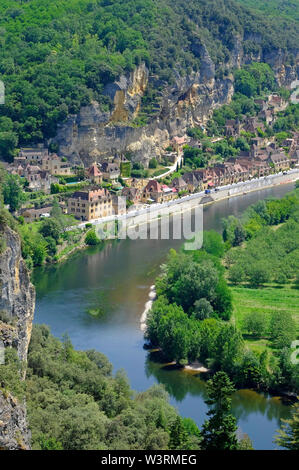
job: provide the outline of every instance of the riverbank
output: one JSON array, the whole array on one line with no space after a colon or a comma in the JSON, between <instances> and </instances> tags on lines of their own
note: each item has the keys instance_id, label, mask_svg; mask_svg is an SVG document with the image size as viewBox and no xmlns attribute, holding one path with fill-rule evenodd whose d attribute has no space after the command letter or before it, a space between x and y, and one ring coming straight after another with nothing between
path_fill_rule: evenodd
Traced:
<instances>
[{"instance_id":1,"label":"riverbank","mask_svg":"<svg viewBox=\"0 0 299 470\"><path fill-rule=\"evenodd\" d=\"M81 223L75 227L71 227L67 230L84 230L87 224L95 227L104 225L109 222L118 221L124 225L127 233L131 230L135 230L138 227L143 226L166 216L170 216L192 210L200 205L207 206L222 201L262 190L264 190L278 186L293 183L299 179L299 168L291 170L286 174L277 174L271 175L261 178L226 186L219 187L217 191L214 190L207 194L203 191L185 196L166 203L158 204L154 204L147 208L137 211L128 212L127 214L118 216L112 216L100 219L96 219ZM84 243L80 243L62 257L56 260L57 263L63 262L77 252L88 247Z\"/></svg>"},{"instance_id":2,"label":"riverbank","mask_svg":"<svg viewBox=\"0 0 299 470\"><path fill-rule=\"evenodd\" d=\"M37 293L35 323L49 325L54 335L61 338L66 332L77 350L95 349L105 354L113 365L113 372L124 368L134 391L143 391L158 383L164 385L170 396L170 401L179 411L181 415L194 419L198 426L202 425L207 411L205 383L202 379L203 374L191 371L170 367L157 361L157 354L144 348L144 335L140 327L140 317L148 298L149 291L159 273L159 268L164 262L171 248L179 250L182 240L134 240L126 239L83 250L62 263L36 268L33 279ZM241 389L233 394L233 413L237 418L240 429L252 438L255 449L274 449L273 437L280 424L280 419L289 419L291 410L283 401L266 394ZM206 206L204 213L204 222L205 230L221 231L221 219L233 214L238 217L251 205L262 199L271 198L280 198L293 189L293 184L279 186ZM104 315L100 318L95 318L88 314L89 309L97 309L104 308Z\"/></svg>"},{"instance_id":3,"label":"riverbank","mask_svg":"<svg viewBox=\"0 0 299 470\"><path fill-rule=\"evenodd\" d=\"M165 203L158 203L144 209L129 212L123 215L113 216L100 219L95 219L88 222L81 223L78 227L83 228L88 223L96 226L105 224L112 221L118 221L125 225L127 230L150 222L165 216L170 216L179 212L183 213L187 210L190 210L199 205L205 206L216 202L221 201L235 197L281 185L289 184L299 179L299 167L290 171L286 174L275 174L260 178L221 187L214 190L207 194L203 191L185 196Z\"/></svg>"}]
</instances>

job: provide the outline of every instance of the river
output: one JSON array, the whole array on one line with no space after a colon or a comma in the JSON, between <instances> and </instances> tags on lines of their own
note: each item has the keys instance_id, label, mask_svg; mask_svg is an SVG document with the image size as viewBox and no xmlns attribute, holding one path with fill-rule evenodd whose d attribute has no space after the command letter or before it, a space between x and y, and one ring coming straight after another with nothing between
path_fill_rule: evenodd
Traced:
<instances>
[{"instance_id":1,"label":"river","mask_svg":"<svg viewBox=\"0 0 299 470\"><path fill-rule=\"evenodd\" d=\"M121 368L125 369L133 389L139 391L143 390L158 382L164 384L170 395L170 402L179 409L180 415L193 418L200 427L206 417L207 408L204 402L206 396L205 385L195 373L169 370L164 366L151 360L148 353L144 348L143 334L140 329L140 318L148 297L149 291L170 248L179 248L183 242L179 240L121 240L108 242L102 247L93 247L77 253L62 264L36 269L33 275L37 296L35 322L49 325L53 334L59 338L67 332L76 349L95 349L104 353L114 365L114 371ZM240 390L233 395L233 413L237 418L240 432L247 433L252 440L256 449L275 449L273 438L282 418L290 417L290 409L277 398L263 395L250 390ZM204 207L204 229L221 230L221 219L231 214L238 216L250 205L261 199L273 196L280 197L293 188L294 184L287 184L222 201ZM100 308L103 312L102 318L93 318L87 311Z\"/></svg>"}]
</instances>

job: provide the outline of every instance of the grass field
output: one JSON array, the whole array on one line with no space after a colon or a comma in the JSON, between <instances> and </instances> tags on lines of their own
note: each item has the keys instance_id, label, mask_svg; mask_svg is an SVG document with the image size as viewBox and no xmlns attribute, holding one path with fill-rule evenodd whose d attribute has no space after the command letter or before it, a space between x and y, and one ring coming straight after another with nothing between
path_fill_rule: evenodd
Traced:
<instances>
[{"instance_id":1,"label":"grass field","mask_svg":"<svg viewBox=\"0 0 299 470\"><path fill-rule=\"evenodd\" d=\"M242 330L244 316L249 312L258 311L263 313L270 318L271 313L275 311L290 312L297 325L297 332L299 335L299 290L289 285L285 286L271 286L257 289L242 287L232 287L234 311L233 314L233 319L238 327ZM245 339L251 349L259 352L269 345L267 339L253 340L253 339Z\"/></svg>"}]
</instances>

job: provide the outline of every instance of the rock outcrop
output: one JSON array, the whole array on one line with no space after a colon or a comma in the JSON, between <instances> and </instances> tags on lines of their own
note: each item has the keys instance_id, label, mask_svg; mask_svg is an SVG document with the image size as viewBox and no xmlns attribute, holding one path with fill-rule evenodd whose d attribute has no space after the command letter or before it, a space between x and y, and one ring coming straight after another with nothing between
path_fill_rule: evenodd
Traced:
<instances>
[{"instance_id":1,"label":"rock outcrop","mask_svg":"<svg viewBox=\"0 0 299 470\"><path fill-rule=\"evenodd\" d=\"M0 290L1 294L0 301L0 338L2 349L4 345L4 354L6 348L13 347L17 350L18 356L22 365L22 369L20 372L20 380L24 380L27 362L27 355L31 334L35 303L35 290L30 281L29 274L21 253L21 245L19 237L10 227L6 226L1 231L1 241L2 251L0 255ZM24 403L21 403L6 390L0 391L0 449L29 449L30 433L27 427L26 418L26 408Z\"/></svg>"},{"instance_id":2,"label":"rock outcrop","mask_svg":"<svg viewBox=\"0 0 299 470\"><path fill-rule=\"evenodd\" d=\"M114 83L106 86L105 92L112 104L111 111L103 111L99 103L94 102L89 106L83 107L77 115L71 115L59 128L55 140L59 145L61 155L65 155L74 163L83 163L87 165L95 161L100 161L105 158L129 152L134 161L140 161L147 166L149 159L155 156L159 158L163 150L174 136L183 136L189 126L203 125L210 117L214 109L230 101L234 91L233 75L229 71L253 61L261 61L269 63L275 71L279 85L288 85L299 76L299 51L293 51L293 65L289 65L286 53L279 49L270 51L259 48L260 52L248 52L244 44L250 42L261 43L262 37L253 34L242 37L235 37L235 43L227 63L217 69L211 58L205 45L198 38L194 38L191 51L199 58L200 71L183 74L181 70L176 71L175 83L171 86L163 83L159 108L147 125L140 127L133 121L140 109L142 97L149 85L154 89L162 83L155 77L150 75L144 63L136 68L134 72L122 76Z\"/></svg>"},{"instance_id":3,"label":"rock outcrop","mask_svg":"<svg viewBox=\"0 0 299 470\"><path fill-rule=\"evenodd\" d=\"M0 450L30 450L30 439L31 435L27 425L26 414L26 407L22 405L10 394L5 394L0 391Z\"/></svg>"}]
</instances>

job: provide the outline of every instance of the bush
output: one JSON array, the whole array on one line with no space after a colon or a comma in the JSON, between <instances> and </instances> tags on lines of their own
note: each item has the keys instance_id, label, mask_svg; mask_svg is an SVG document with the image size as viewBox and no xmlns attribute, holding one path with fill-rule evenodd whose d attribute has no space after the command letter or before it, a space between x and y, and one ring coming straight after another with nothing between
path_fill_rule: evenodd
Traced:
<instances>
[{"instance_id":1,"label":"bush","mask_svg":"<svg viewBox=\"0 0 299 470\"><path fill-rule=\"evenodd\" d=\"M97 236L94 230L90 230L87 234L85 238L85 243L88 245L92 246L96 245L100 243L100 239Z\"/></svg>"}]
</instances>

